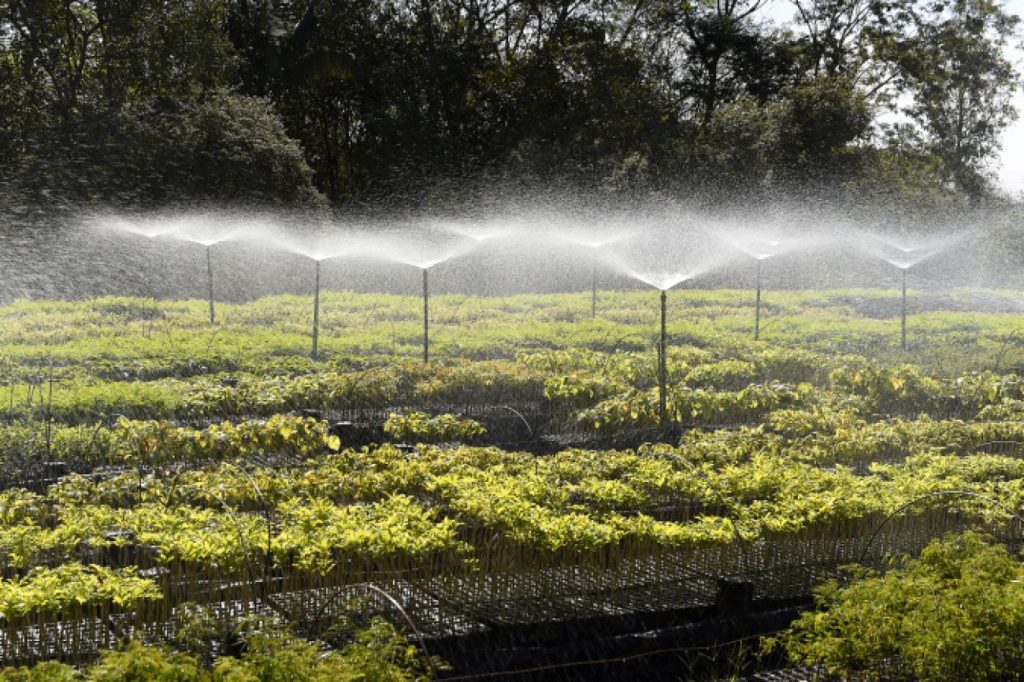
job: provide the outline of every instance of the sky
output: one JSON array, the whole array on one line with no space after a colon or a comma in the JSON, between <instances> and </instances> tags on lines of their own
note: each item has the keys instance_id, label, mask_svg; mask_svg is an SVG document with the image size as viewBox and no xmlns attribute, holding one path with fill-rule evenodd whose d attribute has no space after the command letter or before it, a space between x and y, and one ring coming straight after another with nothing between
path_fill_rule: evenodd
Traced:
<instances>
[{"instance_id":1,"label":"sky","mask_svg":"<svg viewBox=\"0 0 1024 682\"><path fill-rule=\"evenodd\" d=\"M1018 120L1009 126L1002 136L1002 148L998 159L993 165L993 170L997 175L1000 186L1013 196L1024 195L1024 88L1019 88L1013 100L1020 116ZM771 0L763 10L764 14L777 23L787 22L793 15L793 8L790 0ZM1024 0L1004 0L1002 4L1005 9L1024 18ZM1010 58L1020 72L1024 68L1024 52L1018 49L1011 49Z\"/></svg>"}]
</instances>

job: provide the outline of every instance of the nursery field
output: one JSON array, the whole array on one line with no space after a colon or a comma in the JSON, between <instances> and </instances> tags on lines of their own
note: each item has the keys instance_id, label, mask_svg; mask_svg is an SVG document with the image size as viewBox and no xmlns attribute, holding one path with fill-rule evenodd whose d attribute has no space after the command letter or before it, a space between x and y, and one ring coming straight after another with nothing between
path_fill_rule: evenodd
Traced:
<instances>
[{"instance_id":1,"label":"nursery field","mask_svg":"<svg viewBox=\"0 0 1024 682\"><path fill-rule=\"evenodd\" d=\"M427 658L405 661L409 674L456 678L528 667L513 655L466 654L455 641L556 623L662 623L685 614L748 613L754 604L803 604L813 588L853 562L881 568L892 554L917 555L934 539L973 528L1018 550L1024 538L1024 322L1016 292L972 291L931 296L912 291L907 350L901 348L898 294L876 291L771 292L763 303L759 341L753 339L753 302L748 291L671 291L667 309L666 412L659 411L658 297L645 292L600 292L594 316L589 293L485 298L445 295L431 299L430 363L422 361L422 304L418 298L333 292L321 297L319 355L311 359L309 299L284 296L219 306L213 326L205 302L123 298L19 302L0 308L0 661L17 666L52 659L83 664L131 639L182 646L183 622L201 611L212 656L231 653L232 632L254 615L287 624L301 638L326 640L337 620L366 605L403 630L412 647L446 653L448 671Z\"/></svg>"}]
</instances>

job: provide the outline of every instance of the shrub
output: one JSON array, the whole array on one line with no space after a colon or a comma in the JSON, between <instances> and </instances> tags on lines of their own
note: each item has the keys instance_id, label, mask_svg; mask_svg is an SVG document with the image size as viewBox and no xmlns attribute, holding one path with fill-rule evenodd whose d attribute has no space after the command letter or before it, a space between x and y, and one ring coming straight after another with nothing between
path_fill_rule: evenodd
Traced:
<instances>
[{"instance_id":1,"label":"shrub","mask_svg":"<svg viewBox=\"0 0 1024 682\"><path fill-rule=\"evenodd\" d=\"M405 414L391 413L383 426L384 432L390 437L401 442L437 443L442 442L471 442L487 431L479 422L449 414L444 414L433 417L421 412L410 412Z\"/></svg>"},{"instance_id":2,"label":"shrub","mask_svg":"<svg viewBox=\"0 0 1024 682\"><path fill-rule=\"evenodd\" d=\"M854 581L844 587L833 581L816 590L817 611L805 613L777 640L793 658L803 663L822 665L831 674L871 679L915 679L923 682L949 680L979 681L1024 679L1024 565L1009 554L1005 546L991 544L977 534L967 533L931 543L917 560L907 560L884 576L860 569Z\"/></svg>"}]
</instances>

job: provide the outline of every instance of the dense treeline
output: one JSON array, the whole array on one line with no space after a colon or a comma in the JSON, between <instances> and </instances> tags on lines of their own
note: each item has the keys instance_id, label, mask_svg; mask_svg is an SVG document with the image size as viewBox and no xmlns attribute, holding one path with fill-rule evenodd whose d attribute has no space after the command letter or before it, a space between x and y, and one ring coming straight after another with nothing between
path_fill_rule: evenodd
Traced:
<instances>
[{"instance_id":1,"label":"dense treeline","mask_svg":"<svg viewBox=\"0 0 1024 682\"><path fill-rule=\"evenodd\" d=\"M780 27L764 19L765 0L44 0L0 0L0 188L14 208L85 202L144 206L196 200L328 205L421 205L487 190L581 189L612 194L682 196L712 203L793 195L948 204L977 202L994 191L989 170L999 135L1015 114L1009 99L1019 80L1003 50L1016 37L1017 19L992 0L790 0L795 20Z\"/></svg>"}]
</instances>

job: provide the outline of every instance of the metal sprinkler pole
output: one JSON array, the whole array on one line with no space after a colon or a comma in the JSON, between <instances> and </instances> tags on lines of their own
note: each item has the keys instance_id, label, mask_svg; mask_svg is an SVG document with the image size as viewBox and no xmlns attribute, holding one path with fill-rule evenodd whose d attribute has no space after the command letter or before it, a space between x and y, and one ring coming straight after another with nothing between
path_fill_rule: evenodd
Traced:
<instances>
[{"instance_id":1,"label":"metal sprinkler pole","mask_svg":"<svg viewBox=\"0 0 1024 682\"><path fill-rule=\"evenodd\" d=\"M320 298L320 262L318 259L315 263L315 279L314 302L312 341L312 356L314 359L318 357L319 318Z\"/></svg>"},{"instance_id":2,"label":"metal sprinkler pole","mask_svg":"<svg viewBox=\"0 0 1024 682\"><path fill-rule=\"evenodd\" d=\"M428 276L428 269L424 268L423 271L423 360L426 365L429 361L429 299Z\"/></svg>"},{"instance_id":3,"label":"metal sprinkler pole","mask_svg":"<svg viewBox=\"0 0 1024 682\"><path fill-rule=\"evenodd\" d=\"M591 265L592 285L592 318L596 320L597 294L597 271L596 262L592 259Z\"/></svg>"},{"instance_id":4,"label":"metal sprinkler pole","mask_svg":"<svg viewBox=\"0 0 1024 682\"><path fill-rule=\"evenodd\" d=\"M213 272L212 267L211 246L206 246L206 253L208 276L208 288L209 310L210 321L211 325L215 323L214 292L213 287Z\"/></svg>"},{"instance_id":5,"label":"metal sprinkler pole","mask_svg":"<svg viewBox=\"0 0 1024 682\"><path fill-rule=\"evenodd\" d=\"M658 349L659 355L658 362L659 404L659 414L660 424L663 429L667 428L668 422L666 393L667 391L667 365L666 358L667 354L666 325L667 291L663 289L660 294L661 317L660 336Z\"/></svg>"},{"instance_id":6,"label":"metal sprinkler pole","mask_svg":"<svg viewBox=\"0 0 1024 682\"><path fill-rule=\"evenodd\" d=\"M902 291L901 314L901 344L903 352L907 350L907 321L906 317L907 313L907 269L902 269Z\"/></svg>"},{"instance_id":7,"label":"metal sprinkler pole","mask_svg":"<svg viewBox=\"0 0 1024 682\"><path fill-rule=\"evenodd\" d=\"M755 317L755 324L754 337L755 341L759 340L760 321L761 313L761 290L762 286L761 282L762 262L759 258L757 261L756 280L756 294Z\"/></svg>"}]
</instances>

